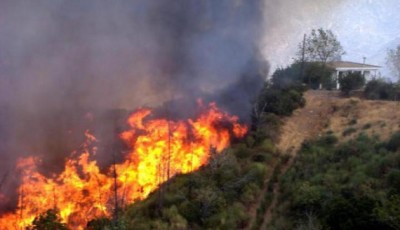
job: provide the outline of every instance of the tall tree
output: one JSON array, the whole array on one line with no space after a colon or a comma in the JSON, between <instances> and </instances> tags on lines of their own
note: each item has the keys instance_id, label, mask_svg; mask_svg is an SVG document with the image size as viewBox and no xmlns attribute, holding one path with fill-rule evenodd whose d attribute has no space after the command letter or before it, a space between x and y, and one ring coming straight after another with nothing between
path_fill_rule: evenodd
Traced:
<instances>
[{"instance_id":1,"label":"tall tree","mask_svg":"<svg viewBox=\"0 0 400 230\"><path fill-rule=\"evenodd\" d=\"M341 56L345 53L340 43L335 36L331 30L325 30L321 28L317 30L313 29L310 34L306 37L304 41L299 44L299 48L298 55L301 61L317 62L321 62L324 64L329 61L340 60Z\"/></svg>"},{"instance_id":2,"label":"tall tree","mask_svg":"<svg viewBox=\"0 0 400 230\"><path fill-rule=\"evenodd\" d=\"M331 74L329 69L326 65L327 62L336 60L340 60L342 55L345 54L343 48L338 40L331 30L325 30L320 28L318 29L313 29L309 35L305 35L303 41L299 44L299 48L297 54L297 62L300 62L302 67L301 74L302 77L307 83L310 86L317 84L321 88L323 84L328 83L328 85L331 85L332 79ZM312 77L309 73L305 73L305 63L311 62L315 68L312 69L316 70L320 70L316 77Z\"/></svg>"},{"instance_id":3,"label":"tall tree","mask_svg":"<svg viewBox=\"0 0 400 230\"><path fill-rule=\"evenodd\" d=\"M400 81L400 45L398 45L397 48L388 50L387 57L387 59L386 60L388 65L392 71L395 76L397 77L398 81Z\"/></svg>"}]
</instances>

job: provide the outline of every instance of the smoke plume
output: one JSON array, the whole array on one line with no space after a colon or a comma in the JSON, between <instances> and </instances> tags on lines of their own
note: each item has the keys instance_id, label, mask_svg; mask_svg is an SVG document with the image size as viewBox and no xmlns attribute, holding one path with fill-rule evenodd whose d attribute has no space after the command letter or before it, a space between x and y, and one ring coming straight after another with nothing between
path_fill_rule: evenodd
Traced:
<instances>
[{"instance_id":1,"label":"smoke plume","mask_svg":"<svg viewBox=\"0 0 400 230\"><path fill-rule=\"evenodd\" d=\"M115 139L124 118L129 111L139 106L156 106L168 104L172 114L178 116L194 110L190 108L200 96L207 101L217 101L224 108L245 118L249 112L251 99L262 85L267 67L258 51L262 30L264 2L260 0L203 0L178 0L170 1L148 0L126 1L73 1L55 0L23 1L5 0L0 2L0 156L0 193L11 193L17 182L17 175L12 171L18 157L33 155L42 158L42 170L46 173L57 172L65 157L81 143L85 129L91 129L100 140L100 157L105 163L110 160L110 151L115 151Z\"/></svg>"}]
</instances>

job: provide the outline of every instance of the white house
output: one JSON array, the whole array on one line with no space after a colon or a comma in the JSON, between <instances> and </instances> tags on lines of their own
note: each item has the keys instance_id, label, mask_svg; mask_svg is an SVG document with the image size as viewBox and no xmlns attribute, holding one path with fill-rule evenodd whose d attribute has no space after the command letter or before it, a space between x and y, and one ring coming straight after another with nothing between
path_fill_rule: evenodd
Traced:
<instances>
[{"instance_id":1,"label":"white house","mask_svg":"<svg viewBox=\"0 0 400 230\"><path fill-rule=\"evenodd\" d=\"M359 72L365 77L367 81L378 76L379 72L380 66L372 65L368 64L351 62L347 61L333 61L335 62L330 62L326 65L333 69L334 69L333 77L336 81L336 89L340 89L339 78L344 75L348 73Z\"/></svg>"}]
</instances>

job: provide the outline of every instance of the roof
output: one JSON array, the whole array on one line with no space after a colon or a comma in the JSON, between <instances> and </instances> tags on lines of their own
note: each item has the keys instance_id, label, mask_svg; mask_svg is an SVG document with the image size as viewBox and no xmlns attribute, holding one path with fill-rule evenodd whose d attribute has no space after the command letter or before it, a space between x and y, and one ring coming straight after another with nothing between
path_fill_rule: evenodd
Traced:
<instances>
[{"instance_id":1,"label":"roof","mask_svg":"<svg viewBox=\"0 0 400 230\"><path fill-rule=\"evenodd\" d=\"M332 62L328 62L327 65L332 68L337 69L370 69L375 70L381 68L381 66L372 65L368 64L359 63L346 61L334 61Z\"/></svg>"}]
</instances>

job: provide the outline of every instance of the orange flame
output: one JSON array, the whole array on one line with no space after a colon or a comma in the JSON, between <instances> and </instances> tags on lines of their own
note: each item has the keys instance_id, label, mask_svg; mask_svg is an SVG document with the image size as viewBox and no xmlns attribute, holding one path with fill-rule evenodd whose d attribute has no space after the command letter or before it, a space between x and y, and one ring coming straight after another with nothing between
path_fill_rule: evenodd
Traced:
<instances>
[{"instance_id":1,"label":"orange flame","mask_svg":"<svg viewBox=\"0 0 400 230\"><path fill-rule=\"evenodd\" d=\"M243 137L247 131L246 127L238 123L238 118L220 111L215 104L211 103L203 114L197 120L179 121L171 121L163 119L148 120L152 110L146 109L141 109L131 115L128 120L131 130L124 132L119 136L129 145L131 150L127 155L125 161L110 168L108 173L101 173L95 160L91 160L91 156L96 150L91 144L97 141L93 135L86 133L87 141L83 146L84 151L79 156L76 152L66 162L65 169L61 174L48 178L38 172L36 164L38 160L32 157L20 160L17 167L22 173L22 182L19 188L19 199L18 208L15 212L4 214L0 219L0 229L22 229L32 223L35 216L49 209L55 208L59 210L61 219L73 229L82 229L89 220L103 216L110 216L114 206L113 199L116 190L119 203L121 205L145 198L161 184L176 174L194 171L208 162L213 147L218 153L229 145L232 136L237 137Z\"/></svg>"}]
</instances>

